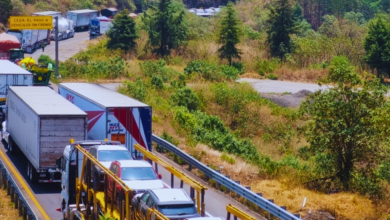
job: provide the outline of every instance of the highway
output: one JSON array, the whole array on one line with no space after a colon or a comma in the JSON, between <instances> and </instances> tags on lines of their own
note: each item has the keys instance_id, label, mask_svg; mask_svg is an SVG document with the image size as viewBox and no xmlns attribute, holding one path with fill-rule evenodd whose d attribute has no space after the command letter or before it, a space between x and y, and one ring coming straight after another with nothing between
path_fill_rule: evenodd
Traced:
<instances>
[{"instance_id":1,"label":"highway","mask_svg":"<svg viewBox=\"0 0 390 220\"><path fill-rule=\"evenodd\" d=\"M28 180L27 173L27 159L23 154L15 155L10 155L2 144L0 149L3 150L29 185L29 186L35 195L38 201L45 210L51 219L62 219L62 213L59 211L61 198L60 191L61 193L61 187L59 183L41 183L33 184ZM248 208L240 204L231 198L218 191L213 189L208 186L205 197L206 211L209 215L215 216L226 217L226 205L233 204L253 215L254 213L250 212ZM76 33L74 38L64 40L59 42L59 60L64 61L74 55L81 50L85 49L89 41L89 36L88 32ZM53 60L55 57L55 42L53 41L46 47L44 53L40 48L31 55L25 54L26 57L30 56L37 60L41 54L49 55ZM170 173L164 169L160 167L159 170L163 177L163 181L170 185ZM207 184L178 165L172 164L178 169L179 169L206 185ZM114 83L115 84L106 84L102 85L112 90L116 90L118 85ZM180 187L180 180L175 177L175 188ZM184 185L185 190L189 194L190 190L188 186ZM54 90L58 91L58 85L52 84ZM263 217L257 215L258 220Z\"/></svg>"}]
</instances>

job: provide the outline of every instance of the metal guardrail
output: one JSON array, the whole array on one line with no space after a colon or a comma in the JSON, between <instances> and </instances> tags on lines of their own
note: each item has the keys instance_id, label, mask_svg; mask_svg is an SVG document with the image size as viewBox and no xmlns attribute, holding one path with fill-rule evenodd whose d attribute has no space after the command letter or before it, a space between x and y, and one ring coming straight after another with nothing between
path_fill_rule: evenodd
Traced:
<instances>
[{"instance_id":1,"label":"metal guardrail","mask_svg":"<svg viewBox=\"0 0 390 220\"><path fill-rule=\"evenodd\" d=\"M6 166L4 164L2 160L0 160L0 185L3 189L7 189L7 195L11 195L11 201L14 202L14 208L19 210L19 216L23 216L23 220L29 219L27 220L37 220L38 218L29 205L29 204L14 180Z\"/></svg>"},{"instance_id":2,"label":"metal guardrail","mask_svg":"<svg viewBox=\"0 0 390 220\"><path fill-rule=\"evenodd\" d=\"M234 192L263 209L267 211L274 216L279 218L283 220L298 220L301 218L294 215L285 210L284 208L280 207L258 195L230 179L224 176L212 169L208 167L189 155L182 151L178 148L167 141L153 134L152 137L152 141L159 145L161 147L173 153L185 161L190 165L196 168L205 174L205 175L214 180L221 185Z\"/></svg>"}]
</instances>

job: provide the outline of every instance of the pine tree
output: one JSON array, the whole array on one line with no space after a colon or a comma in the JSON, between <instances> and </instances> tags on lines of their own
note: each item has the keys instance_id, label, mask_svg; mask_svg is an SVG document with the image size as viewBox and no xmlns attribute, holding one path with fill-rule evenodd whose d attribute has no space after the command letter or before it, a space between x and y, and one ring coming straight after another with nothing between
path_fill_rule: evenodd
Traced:
<instances>
[{"instance_id":1,"label":"pine tree","mask_svg":"<svg viewBox=\"0 0 390 220\"><path fill-rule=\"evenodd\" d=\"M268 22L271 26L269 30L267 31L268 35L268 41L270 48L271 55L276 56L283 60L286 54L291 52L292 44L291 46L290 35L291 34L295 33L295 19L293 13L292 7L289 0L276 0L275 4L275 8L271 8L271 13Z\"/></svg>"},{"instance_id":2,"label":"pine tree","mask_svg":"<svg viewBox=\"0 0 390 220\"><path fill-rule=\"evenodd\" d=\"M107 33L109 40L107 44L107 47L111 49L122 49L126 52L132 49L136 46L136 44L135 40L139 37L137 33L134 20L127 15L129 14L128 9L124 10L116 16L114 20L113 25Z\"/></svg>"},{"instance_id":3,"label":"pine tree","mask_svg":"<svg viewBox=\"0 0 390 220\"><path fill-rule=\"evenodd\" d=\"M242 34L240 27L240 21L238 18L237 11L236 11L232 2L229 2L226 7L226 11L221 20L219 29L218 42L220 44L223 46L218 50L220 59L227 59L230 65L232 65L232 59L235 58L241 59L240 58L241 51L236 48L236 44L240 43L240 38Z\"/></svg>"},{"instance_id":4,"label":"pine tree","mask_svg":"<svg viewBox=\"0 0 390 220\"><path fill-rule=\"evenodd\" d=\"M376 68L378 72L378 75L389 74L390 72L390 29L389 27L382 18L378 18L377 21L370 23L369 28L367 35L365 39L364 46L366 53L365 61L373 68Z\"/></svg>"},{"instance_id":5,"label":"pine tree","mask_svg":"<svg viewBox=\"0 0 390 220\"><path fill-rule=\"evenodd\" d=\"M11 1L12 0L0 0L0 22L4 24L8 23L8 19L11 14L12 9L13 11L13 7Z\"/></svg>"},{"instance_id":6,"label":"pine tree","mask_svg":"<svg viewBox=\"0 0 390 220\"><path fill-rule=\"evenodd\" d=\"M170 0L161 0L158 7L157 11L153 12L145 12L143 17L143 21L144 27L148 33L149 37L149 44L154 48L154 52L162 56L169 55L171 50L175 49L184 44L187 38L188 32L188 27L185 15L184 8L184 4L177 2L174 3Z\"/></svg>"}]
</instances>

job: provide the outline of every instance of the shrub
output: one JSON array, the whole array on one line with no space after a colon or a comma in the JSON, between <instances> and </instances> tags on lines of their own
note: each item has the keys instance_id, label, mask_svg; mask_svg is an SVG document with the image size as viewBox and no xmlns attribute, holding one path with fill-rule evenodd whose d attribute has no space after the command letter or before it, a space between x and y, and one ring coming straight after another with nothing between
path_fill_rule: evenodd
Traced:
<instances>
[{"instance_id":1,"label":"shrub","mask_svg":"<svg viewBox=\"0 0 390 220\"><path fill-rule=\"evenodd\" d=\"M274 74L270 73L267 77L269 79L273 80L277 80L278 78L278 76Z\"/></svg>"},{"instance_id":2,"label":"shrub","mask_svg":"<svg viewBox=\"0 0 390 220\"><path fill-rule=\"evenodd\" d=\"M211 81L233 80L237 78L240 72L235 68L230 66L224 65L219 66L215 64L209 63L205 61L201 60L196 60L188 63L186 68L184 70L185 74L189 76L196 73L203 77L205 79Z\"/></svg>"},{"instance_id":3,"label":"shrub","mask_svg":"<svg viewBox=\"0 0 390 220\"><path fill-rule=\"evenodd\" d=\"M179 106L183 106L187 108L187 109L191 111L195 110L199 107L200 103L199 99L195 92L191 89L187 87L183 87L183 88L176 90L176 91L171 97L171 99L175 105Z\"/></svg>"},{"instance_id":4,"label":"shrub","mask_svg":"<svg viewBox=\"0 0 390 220\"><path fill-rule=\"evenodd\" d=\"M227 78L228 79L234 80L238 78L238 76L240 73L235 67L226 65L222 65L221 67L220 65L221 74Z\"/></svg>"},{"instance_id":5,"label":"shrub","mask_svg":"<svg viewBox=\"0 0 390 220\"><path fill-rule=\"evenodd\" d=\"M163 81L166 82L174 77L174 76L180 74L175 71L165 66L166 64L165 60L161 59L157 61L147 61L141 62L139 63L141 71L147 76L150 77L156 76L156 75L160 76Z\"/></svg>"},{"instance_id":6,"label":"shrub","mask_svg":"<svg viewBox=\"0 0 390 220\"><path fill-rule=\"evenodd\" d=\"M55 64L55 60L54 62L49 56L45 55L40 55L39 59L38 57L38 62L39 64L48 65L50 62L53 66L54 68Z\"/></svg>"},{"instance_id":7,"label":"shrub","mask_svg":"<svg viewBox=\"0 0 390 220\"><path fill-rule=\"evenodd\" d=\"M238 70L240 75L244 73L245 73L245 67L243 63L239 62L233 62L232 66Z\"/></svg>"},{"instance_id":8,"label":"shrub","mask_svg":"<svg viewBox=\"0 0 390 220\"><path fill-rule=\"evenodd\" d=\"M268 73L271 73L276 70L279 65L279 63L280 61L276 59L271 59L273 60L268 60L258 61L256 65L257 70L260 75L263 76Z\"/></svg>"},{"instance_id":9,"label":"shrub","mask_svg":"<svg viewBox=\"0 0 390 220\"><path fill-rule=\"evenodd\" d=\"M124 82L125 85L127 90L126 92L132 97L140 101L144 101L146 97L146 87L143 82L140 78L137 78L135 82Z\"/></svg>"},{"instance_id":10,"label":"shrub","mask_svg":"<svg viewBox=\"0 0 390 220\"><path fill-rule=\"evenodd\" d=\"M164 87L164 83L160 76L153 76L151 82L152 85L158 90L162 90Z\"/></svg>"},{"instance_id":11,"label":"shrub","mask_svg":"<svg viewBox=\"0 0 390 220\"><path fill-rule=\"evenodd\" d=\"M235 164L235 162L234 158L233 158L229 156L225 153L224 152L221 156L221 159L229 163L230 164Z\"/></svg>"}]
</instances>

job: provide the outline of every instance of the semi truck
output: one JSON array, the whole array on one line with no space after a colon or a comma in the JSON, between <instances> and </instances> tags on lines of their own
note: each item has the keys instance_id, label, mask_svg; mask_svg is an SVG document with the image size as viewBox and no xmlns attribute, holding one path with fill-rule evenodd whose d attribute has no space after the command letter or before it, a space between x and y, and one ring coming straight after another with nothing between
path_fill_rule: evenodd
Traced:
<instances>
[{"instance_id":1,"label":"semi truck","mask_svg":"<svg viewBox=\"0 0 390 220\"><path fill-rule=\"evenodd\" d=\"M100 13L102 14L100 15L107 17L111 19L114 18L114 17L118 12L119 11L115 8L105 8L107 9L102 9Z\"/></svg>"},{"instance_id":2,"label":"semi truck","mask_svg":"<svg viewBox=\"0 0 390 220\"><path fill-rule=\"evenodd\" d=\"M0 33L0 59L4 60L9 60L12 62L16 63L22 59L24 58L24 52L21 48L20 50L21 45L18 39L14 36L9 34L4 33Z\"/></svg>"},{"instance_id":3,"label":"semi truck","mask_svg":"<svg viewBox=\"0 0 390 220\"><path fill-rule=\"evenodd\" d=\"M32 86L33 84L33 74L12 62L8 60L0 60L0 107L4 107L6 100L9 86Z\"/></svg>"},{"instance_id":4,"label":"semi truck","mask_svg":"<svg viewBox=\"0 0 390 220\"><path fill-rule=\"evenodd\" d=\"M31 53L36 49L40 48L42 43L46 44L44 45L50 44L50 30L7 30L7 34L10 34L15 36L19 41L23 50L28 53Z\"/></svg>"},{"instance_id":5,"label":"semi truck","mask_svg":"<svg viewBox=\"0 0 390 220\"><path fill-rule=\"evenodd\" d=\"M94 18L99 16L99 11L95 10L87 9L82 9L84 10L80 10L68 11L66 14L66 18L73 21L74 27L76 31L79 31L83 29L88 29L90 24L90 20Z\"/></svg>"},{"instance_id":6,"label":"semi truck","mask_svg":"<svg viewBox=\"0 0 390 220\"><path fill-rule=\"evenodd\" d=\"M104 34L111 28L112 24L111 20L109 18L102 16L94 18L93 18L90 23L90 39L93 39Z\"/></svg>"},{"instance_id":7,"label":"semi truck","mask_svg":"<svg viewBox=\"0 0 390 220\"><path fill-rule=\"evenodd\" d=\"M73 38L75 33L73 20L69 20L65 18L60 18L58 21L58 40L63 40L69 38ZM53 28L51 31L50 38L53 40L55 40L55 23L53 20Z\"/></svg>"},{"instance_id":8,"label":"semi truck","mask_svg":"<svg viewBox=\"0 0 390 220\"><path fill-rule=\"evenodd\" d=\"M7 95L7 103L5 127L8 134L5 141L11 154L22 152L26 156L28 163L27 175L31 182L61 182L61 173L56 171L56 159L62 156L65 147L70 139L79 140L86 140L86 134L87 114L72 104L48 87L34 87L10 86Z\"/></svg>"},{"instance_id":9,"label":"semi truck","mask_svg":"<svg viewBox=\"0 0 390 220\"><path fill-rule=\"evenodd\" d=\"M152 108L141 102L106 88L97 84L83 83L60 83L59 88L59 94L77 106L88 114L88 138L94 140L108 139L114 141L119 141L126 146L134 158L141 156L138 152L134 150L134 144L138 143L146 149L152 151L152 143L151 139L152 133Z\"/></svg>"}]
</instances>

